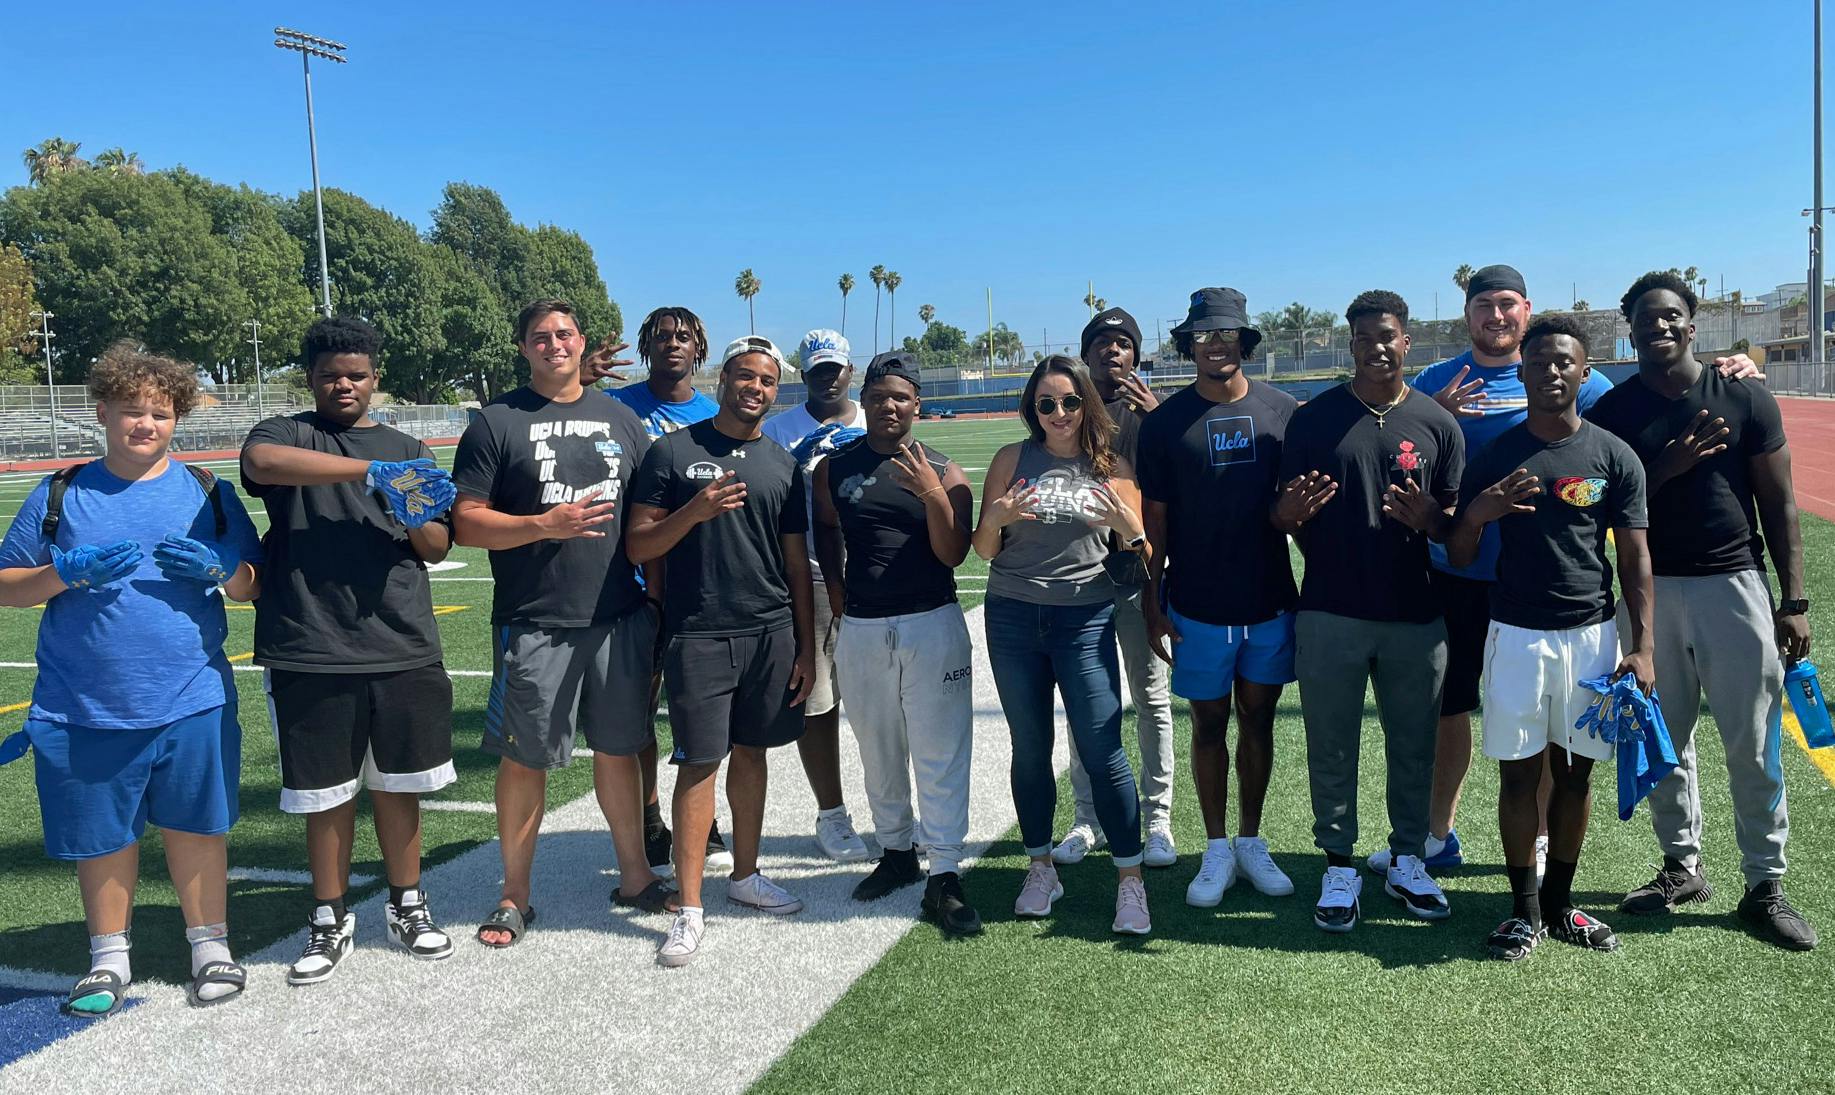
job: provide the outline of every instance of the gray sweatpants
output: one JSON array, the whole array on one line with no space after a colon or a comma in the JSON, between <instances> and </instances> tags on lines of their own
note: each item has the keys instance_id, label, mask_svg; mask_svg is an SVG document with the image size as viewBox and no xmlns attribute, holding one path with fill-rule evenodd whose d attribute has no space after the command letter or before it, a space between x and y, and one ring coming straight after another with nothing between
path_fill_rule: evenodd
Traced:
<instances>
[{"instance_id":1,"label":"gray sweatpants","mask_svg":"<svg viewBox=\"0 0 1835 1095\"><path fill-rule=\"evenodd\" d=\"M1698 864L1704 830L1694 732L1704 691L1724 745L1744 877L1748 886L1784 875L1788 826L1783 773L1766 759L1777 756L1778 744L1767 739L1780 726L1783 667L1776 645L1769 585L1763 571L1747 570L1727 575L1654 578L1655 673L1661 709L1679 760L1678 767L1656 786L1649 799L1654 830L1664 854L1692 867ZM1628 640L1630 632L1621 615L1620 634Z\"/></svg>"},{"instance_id":2,"label":"gray sweatpants","mask_svg":"<svg viewBox=\"0 0 1835 1095\"><path fill-rule=\"evenodd\" d=\"M1115 599L1115 623L1123 668L1133 703L1141 760L1137 773L1140 786L1142 823L1145 830L1169 826L1173 792L1174 741L1170 685L1170 666L1151 654L1141 601L1143 591L1138 587L1127 589L1118 587ZM1089 777L1071 740L1071 779L1075 805L1074 824L1086 825L1100 834Z\"/></svg>"},{"instance_id":3,"label":"gray sweatpants","mask_svg":"<svg viewBox=\"0 0 1835 1095\"><path fill-rule=\"evenodd\" d=\"M1447 658L1446 630L1442 619L1422 624L1369 621L1316 611L1300 611L1295 619L1295 661L1308 749L1308 764L1316 846L1329 853L1353 855L1358 835L1358 767L1366 688L1373 684L1377 711L1385 736L1387 806L1391 829L1387 842L1392 854L1422 856L1428 831L1433 764L1441 693Z\"/></svg>"},{"instance_id":4,"label":"gray sweatpants","mask_svg":"<svg viewBox=\"0 0 1835 1095\"><path fill-rule=\"evenodd\" d=\"M958 871L968 831L971 751L973 734L972 649L962 608L954 602L924 613L870 619L843 616L835 660L842 701L860 747L866 789L878 843L885 849L910 849L915 839L926 847L931 875ZM918 803L917 818L913 818L912 793L914 773Z\"/></svg>"}]
</instances>

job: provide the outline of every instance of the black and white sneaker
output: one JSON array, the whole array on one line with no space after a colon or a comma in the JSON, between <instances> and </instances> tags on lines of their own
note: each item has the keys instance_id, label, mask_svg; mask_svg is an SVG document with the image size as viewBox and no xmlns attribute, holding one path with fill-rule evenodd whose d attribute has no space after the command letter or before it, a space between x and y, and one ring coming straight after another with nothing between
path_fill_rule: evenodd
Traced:
<instances>
[{"instance_id":1,"label":"black and white sneaker","mask_svg":"<svg viewBox=\"0 0 1835 1095\"><path fill-rule=\"evenodd\" d=\"M1706 903L1711 897L1713 891L1699 865L1693 871L1675 859L1666 856L1663 865L1652 880L1629 893L1619 906L1619 911L1639 915L1673 912L1681 905L1691 903Z\"/></svg>"},{"instance_id":2,"label":"black and white sneaker","mask_svg":"<svg viewBox=\"0 0 1835 1095\"><path fill-rule=\"evenodd\" d=\"M454 949L451 938L435 925L423 893L417 889L404 890L402 905L398 906L392 902L385 903L388 933L391 941L407 950L409 954L418 959L437 960L449 957Z\"/></svg>"},{"instance_id":3,"label":"black and white sneaker","mask_svg":"<svg viewBox=\"0 0 1835 1095\"><path fill-rule=\"evenodd\" d=\"M1487 952L1492 959L1515 962L1526 959L1548 934L1545 928L1533 927L1527 919L1514 917L1503 922L1487 939Z\"/></svg>"},{"instance_id":4,"label":"black and white sneaker","mask_svg":"<svg viewBox=\"0 0 1835 1095\"><path fill-rule=\"evenodd\" d=\"M1603 922L1577 909L1569 908L1550 922L1546 928L1551 937L1570 944L1599 952L1612 952L1619 948L1619 940L1611 928Z\"/></svg>"},{"instance_id":5,"label":"black and white sneaker","mask_svg":"<svg viewBox=\"0 0 1835 1095\"><path fill-rule=\"evenodd\" d=\"M1385 893L1402 903L1409 913L1420 919L1436 920L1450 917L1450 905L1443 891L1427 872L1425 865L1419 857L1408 855L1396 856L1385 877Z\"/></svg>"},{"instance_id":6,"label":"black and white sneaker","mask_svg":"<svg viewBox=\"0 0 1835 1095\"><path fill-rule=\"evenodd\" d=\"M1354 867L1327 867L1322 882L1321 896L1315 908L1315 924L1322 930L1333 933L1348 933L1354 929L1360 916L1360 899L1362 879Z\"/></svg>"},{"instance_id":7,"label":"black and white sneaker","mask_svg":"<svg viewBox=\"0 0 1835 1095\"><path fill-rule=\"evenodd\" d=\"M708 869L730 870L733 866L733 857L718 830L717 821L710 829L706 845L705 864Z\"/></svg>"},{"instance_id":8,"label":"black and white sneaker","mask_svg":"<svg viewBox=\"0 0 1835 1095\"><path fill-rule=\"evenodd\" d=\"M673 845L671 832L666 825L660 823L654 828L647 828L644 835L646 859L651 872L658 877L671 878L675 874L672 859Z\"/></svg>"},{"instance_id":9,"label":"black and white sneaker","mask_svg":"<svg viewBox=\"0 0 1835 1095\"><path fill-rule=\"evenodd\" d=\"M297 986L317 983L330 978L337 964L354 948L355 913L347 910L341 921L335 919L330 905L318 905L309 918L307 943L301 955L289 969L287 977L288 983Z\"/></svg>"}]
</instances>

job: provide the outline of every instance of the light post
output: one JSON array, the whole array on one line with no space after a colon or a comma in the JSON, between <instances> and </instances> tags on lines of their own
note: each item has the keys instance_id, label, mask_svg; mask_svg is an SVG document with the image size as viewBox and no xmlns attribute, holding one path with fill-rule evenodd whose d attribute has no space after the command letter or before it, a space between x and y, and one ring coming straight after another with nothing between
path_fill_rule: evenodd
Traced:
<instances>
[{"instance_id":1,"label":"light post","mask_svg":"<svg viewBox=\"0 0 1835 1095\"><path fill-rule=\"evenodd\" d=\"M247 340L253 348L254 369L257 393L257 414L258 418L264 411L265 405L263 380L259 354L260 341L259 336L259 330L261 325L259 320L249 320L244 323L245 328L251 329L251 337Z\"/></svg>"},{"instance_id":2,"label":"light post","mask_svg":"<svg viewBox=\"0 0 1835 1095\"><path fill-rule=\"evenodd\" d=\"M49 322L55 314L40 310L29 313L31 317L39 319L41 324L40 335L45 359L50 405L50 423L52 456L54 460L61 455L59 443L57 421L58 413L54 374L52 364L51 342L54 337L51 331Z\"/></svg>"},{"instance_id":3,"label":"light post","mask_svg":"<svg viewBox=\"0 0 1835 1095\"><path fill-rule=\"evenodd\" d=\"M1809 299L1813 349L1809 359L1812 364L1821 365L1825 359L1824 329L1825 311L1823 256L1823 239L1822 68L1822 0L1812 0L1814 12L1813 29L1813 197L1809 279L1810 283Z\"/></svg>"},{"instance_id":4,"label":"light post","mask_svg":"<svg viewBox=\"0 0 1835 1095\"><path fill-rule=\"evenodd\" d=\"M324 316L330 317L332 313L322 195L319 176L309 62L312 57L342 64L348 61L341 53L347 48L344 44L276 26L274 46L299 52L302 56L312 178L316 210L321 281L321 306Z\"/></svg>"}]
</instances>

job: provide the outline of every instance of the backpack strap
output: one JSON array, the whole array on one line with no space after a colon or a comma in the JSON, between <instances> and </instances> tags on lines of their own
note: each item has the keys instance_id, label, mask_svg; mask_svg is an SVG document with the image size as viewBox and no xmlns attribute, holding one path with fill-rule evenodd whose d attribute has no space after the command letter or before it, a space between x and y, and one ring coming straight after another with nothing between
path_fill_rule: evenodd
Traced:
<instances>
[{"instance_id":1,"label":"backpack strap","mask_svg":"<svg viewBox=\"0 0 1835 1095\"><path fill-rule=\"evenodd\" d=\"M227 522L221 497L219 480L209 469L192 463L183 464L207 495L212 508L216 534L219 541L227 532Z\"/></svg>"},{"instance_id":2,"label":"backpack strap","mask_svg":"<svg viewBox=\"0 0 1835 1095\"><path fill-rule=\"evenodd\" d=\"M45 514L41 526L41 535L47 543L54 542L60 524L64 498L70 483L90 462L84 462L60 468L50 476Z\"/></svg>"}]
</instances>

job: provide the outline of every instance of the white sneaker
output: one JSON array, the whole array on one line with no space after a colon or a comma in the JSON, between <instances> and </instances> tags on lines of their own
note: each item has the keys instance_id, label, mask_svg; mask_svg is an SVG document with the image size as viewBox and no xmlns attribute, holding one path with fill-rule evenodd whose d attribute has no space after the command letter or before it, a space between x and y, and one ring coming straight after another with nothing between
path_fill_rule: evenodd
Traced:
<instances>
[{"instance_id":1,"label":"white sneaker","mask_svg":"<svg viewBox=\"0 0 1835 1095\"><path fill-rule=\"evenodd\" d=\"M818 813L816 821L816 841L823 854L838 862L849 862L862 861L868 858L870 852L855 830L851 817L844 807L837 807L833 811Z\"/></svg>"},{"instance_id":2,"label":"white sneaker","mask_svg":"<svg viewBox=\"0 0 1835 1095\"><path fill-rule=\"evenodd\" d=\"M1143 865L1150 867L1166 867L1174 865L1177 860L1177 853L1170 827L1156 826L1149 830L1143 852Z\"/></svg>"},{"instance_id":3,"label":"white sneaker","mask_svg":"<svg viewBox=\"0 0 1835 1095\"><path fill-rule=\"evenodd\" d=\"M1360 897L1363 880L1353 867L1328 867L1323 875L1320 898L1315 908L1315 924L1322 930L1333 933L1348 933L1354 929L1360 917Z\"/></svg>"},{"instance_id":4,"label":"white sneaker","mask_svg":"<svg viewBox=\"0 0 1835 1095\"><path fill-rule=\"evenodd\" d=\"M755 872L747 878L731 882L728 891L729 901L773 915L789 915L803 910L803 902L767 878L760 872Z\"/></svg>"},{"instance_id":5,"label":"white sneaker","mask_svg":"<svg viewBox=\"0 0 1835 1095\"><path fill-rule=\"evenodd\" d=\"M1234 882L1237 870L1236 856L1231 845L1226 839L1207 843L1198 873L1187 887L1186 904L1196 907L1213 907L1219 904L1224 893Z\"/></svg>"},{"instance_id":6,"label":"white sneaker","mask_svg":"<svg viewBox=\"0 0 1835 1095\"><path fill-rule=\"evenodd\" d=\"M1430 870L1439 870L1457 867L1463 864L1462 847L1458 839L1456 830L1451 830L1446 838L1437 837L1429 833L1424 842L1424 861ZM1387 847L1368 857L1368 868L1374 874L1385 877L1392 864L1392 853Z\"/></svg>"},{"instance_id":7,"label":"white sneaker","mask_svg":"<svg viewBox=\"0 0 1835 1095\"><path fill-rule=\"evenodd\" d=\"M1063 896L1064 891L1055 869L1049 864L1032 861L1014 907L1014 914L1019 917L1038 918L1050 916L1054 901Z\"/></svg>"},{"instance_id":8,"label":"white sneaker","mask_svg":"<svg viewBox=\"0 0 1835 1095\"><path fill-rule=\"evenodd\" d=\"M1121 934L1146 935L1152 931L1144 884L1138 876L1128 876L1121 879L1118 886L1115 917L1112 923L1112 931Z\"/></svg>"},{"instance_id":9,"label":"white sneaker","mask_svg":"<svg viewBox=\"0 0 1835 1095\"><path fill-rule=\"evenodd\" d=\"M704 933L704 919L699 910L690 911L685 909L677 914L664 941L658 951L657 964L667 967L680 967L688 964L697 956L699 943Z\"/></svg>"},{"instance_id":10,"label":"white sneaker","mask_svg":"<svg viewBox=\"0 0 1835 1095\"><path fill-rule=\"evenodd\" d=\"M293 986L318 983L330 977L338 964L354 948L355 912L347 909L341 921L333 919L330 905L318 905L309 918L307 943L299 959L289 968L286 981Z\"/></svg>"},{"instance_id":11,"label":"white sneaker","mask_svg":"<svg viewBox=\"0 0 1835 1095\"><path fill-rule=\"evenodd\" d=\"M1420 858L1409 855L1397 856L1385 879L1385 893L1403 903L1409 913L1421 919L1434 920L1450 917L1450 905L1442 890L1427 872L1425 865Z\"/></svg>"},{"instance_id":12,"label":"white sneaker","mask_svg":"<svg viewBox=\"0 0 1835 1095\"><path fill-rule=\"evenodd\" d=\"M1056 864L1069 865L1082 861L1088 853L1104 844L1104 838L1088 825L1076 824L1067 833L1064 839L1051 851L1051 858Z\"/></svg>"},{"instance_id":13,"label":"white sneaker","mask_svg":"<svg viewBox=\"0 0 1835 1095\"><path fill-rule=\"evenodd\" d=\"M1270 896L1286 896L1296 892L1292 880L1273 862L1264 838L1239 836L1233 840L1237 875L1246 878L1259 893Z\"/></svg>"},{"instance_id":14,"label":"white sneaker","mask_svg":"<svg viewBox=\"0 0 1835 1095\"><path fill-rule=\"evenodd\" d=\"M1536 837L1535 850L1535 857L1536 875L1539 886L1545 876L1549 845L1549 838L1545 833Z\"/></svg>"}]
</instances>

